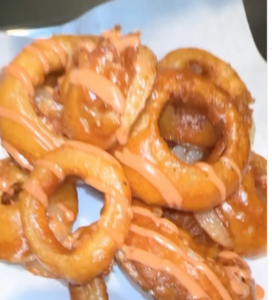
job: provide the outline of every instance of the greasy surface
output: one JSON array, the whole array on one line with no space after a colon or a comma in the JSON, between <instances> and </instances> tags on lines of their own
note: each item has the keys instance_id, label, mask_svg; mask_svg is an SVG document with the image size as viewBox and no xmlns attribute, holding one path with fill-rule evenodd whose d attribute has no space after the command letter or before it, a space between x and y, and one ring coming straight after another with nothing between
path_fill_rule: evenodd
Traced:
<instances>
[{"instance_id":1,"label":"greasy surface","mask_svg":"<svg viewBox=\"0 0 272 300\"><path fill-rule=\"evenodd\" d=\"M220 219L227 232L232 244L231 247L234 251L241 255L252 258L260 257L266 255L267 247L267 178L266 180L267 169L266 160L262 157L252 152L249 168L237 192L221 205L215 208L215 212ZM163 216L175 223L179 227L189 232L195 242L201 245L212 245L217 244L209 237L209 233L213 239L215 233L211 231L206 233L200 226L192 213L183 212L172 210L164 210ZM216 230L221 231L217 227Z\"/></svg>"},{"instance_id":2,"label":"greasy surface","mask_svg":"<svg viewBox=\"0 0 272 300\"><path fill-rule=\"evenodd\" d=\"M234 245L234 250L241 255L249 257L258 257L266 255L267 249L267 179L262 176L266 176L266 164L263 166L258 165L258 160L266 163L265 159L262 158L255 154L254 153L250 164L249 169L243 180L242 184L236 193L232 196L223 204L215 209L228 231ZM258 157L255 160L254 157Z\"/></svg>"},{"instance_id":3,"label":"greasy surface","mask_svg":"<svg viewBox=\"0 0 272 300\"><path fill-rule=\"evenodd\" d=\"M223 261L218 258L218 250L208 251L209 246L202 248L198 247L190 237L182 229L180 235L166 231L162 226L156 226L152 220L147 217L139 216L135 213L132 224L137 225L145 229L150 230L163 236L176 245L179 249L193 260L187 261L178 253L169 249L162 245L153 238L148 238L131 231L126 239L125 244L154 254L158 257L170 261L190 275L192 280L200 286L210 299L216 300L223 299L219 293L215 286L215 282L210 282L201 270L197 266L200 261L205 264L215 274L229 294L230 299L237 300L241 297L234 293L230 285L230 281L233 275L227 271L227 266L238 266L234 261ZM142 289L150 293L156 300L194 299L187 291L188 286L182 286L176 277L164 271L158 271L141 264L135 261L128 261L122 251L119 251L117 255L118 261L132 279L141 286ZM245 280L249 290L249 294L243 299L255 299L254 282ZM198 249L194 255L192 249Z\"/></svg>"},{"instance_id":4,"label":"greasy surface","mask_svg":"<svg viewBox=\"0 0 272 300\"><path fill-rule=\"evenodd\" d=\"M0 86L0 107L7 108L26 117L36 125L52 143L56 147L61 145L64 141L63 137L55 134L43 123L41 118L37 115L30 98L23 84L13 76L6 74L1 77ZM1 117L0 122L0 136L14 147L24 156L31 161L40 157L45 154L48 150L38 142L35 135L30 130L14 121ZM12 63L25 69L30 78L32 84L35 87L43 83L45 74L43 66L39 58L28 51L25 48L13 61ZM52 40L60 45L64 49L67 61L73 54L79 43L83 41L96 41L96 37L72 36L57 36L52 38ZM37 46L43 53L49 65L49 72L59 71L63 70L64 67L57 53L51 48L38 43Z\"/></svg>"},{"instance_id":5,"label":"greasy surface","mask_svg":"<svg viewBox=\"0 0 272 300\"><path fill-rule=\"evenodd\" d=\"M0 259L6 261L15 263L20 262L29 253L29 249L27 245L27 242L23 235L23 231L20 218L19 202L17 202L17 195L13 193L10 195L1 191L0 216ZM14 188L16 184L20 190L20 185L24 183L28 177L27 173L15 166L11 159L6 159L0 162L0 178L2 182L8 182L10 186L10 190ZM9 202L12 200L14 203Z\"/></svg>"},{"instance_id":6,"label":"greasy surface","mask_svg":"<svg viewBox=\"0 0 272 300\"><path fill-rule=\"evenodd\" d=\"M48 277L56 277L39 263L35 255L32 253L22 227L20 212L20 204L19 195L23 183L28 179L29 175L17 167L9 158L5 160L1 161L0 170L0 178L10 183L10 190L18 187L17 191L11 195L4 193L1 195L0 214L0 225L1 229L0 234L0 260L11 263L16 263L21 265L29 271L36 275ZM60 203L67 209L73 213L76 219L78 211L77 194L75 186L70 183L65 183L61 185L49 199L49 206L47 210L47 214L49 221L49 225L52 229L57 239L62 242L64 239L71 231L73 223L65 218L64 213L59 207ZM6 199L6 205L2 201Z\"/></svg>"},{"instance_id":7,"label":"greasy surface","mask_svg":"<svg viewBox=\"0 0 272 300\"><path fill-rule=\"evenodd\" d=\"M69 138L91 143L103 148L108 148L113 141L113 135L120 125L120 114L114 110L111 106L105 103L99 98L95 94L91 93L83 87L73 85L69 83L69 71L65 76L60 88L60 99L64 106L62 116L62 120L64 127L64 132ZM79 68L85 68L96 71L117 85L126 97L134 72L133 61L136 56L136 49L130 48L120 55L114 46L109 40L101 38L96 49L89 51L85 48L79 49L77 55L75 65L70 69Z\"/></svg>"},{"instance_id":8,"label":"greasy surface","mask_svg":"<svg viewBox=\"0 0 272 300\"><path fill-rule=\"evenodd\" d=\"M181 48L171 52L165 56L159 64L163 68L175 68L187 70L200 75L212 82L230 95L229 100L238 110L241 114L245 123L246 123L249 131L253 125L252 118L252 110L249 105L253 103L253 100L245 85L236 72L231 66L207 51L193 48ZM162 136L171 140L175 139L178 143L189 143L203 147L211 147L215 145L217 137L215 132L206 117L205 112L200 110L196 111L191 109L184 108L179 110L169 111L167 117L164 113L160 122L160 128L162 132ZM171 125L166 126L168 120L172 120ZM187 102L190 103L190 98Z\"/></svg>"},{"instance_id":9,"label":"greasy surface","mask_svg":"<svg viewBox=\"0 0 272 300\"><path fill-rule=\"evenodd\" d=\"M81 47L75 55L70 68L72 72L75 68L92 70L108 79L118 87L126 99L125 111L121 114L115 110L96 95L85 88L81 86L76 86L69 83L69 77L70 71L67 72L60 87L60 99L64 106L62 117L62 121L64 128L64 133L70 138L90 143L106 149L116 142L115 133L117 129L122 132L117 134L117 140L122 139L122 133L128 134L131 127L142 110L145 106L145 102L150 93L155 78L156 70L156 59L154 55L147 47L142 46L136 47L130 46L119 52L112 40L106 36L100 38L96 48ZM109 33L112 35L116 34L116 38L125 40L130 38L130 34L121 38L120 28L115 28ZM106 85L100 89L109 89Z\"/></svg>"},{"instance_id":10,"label":"greasy surface","mask_svg":"<svg viewBox=\"0 0 272 300\"><path fill-rule=\"evenodd\" d=\"M101 191L105 191L105 203L97 230L93 231L90 226L86 228L89 238L70 250L64 247L55 237L49 227L47 222L44 208L42 204L25 191L20 194L21 208L21 215L24 231L32 250L37 256L53 273L62 278L78 284L88 282L104 271L109 266L114 255L118 248L119 244L126 235L130 222L131 217L128 213L130 198L130 191L122 170L117 162L116 163L104 152L97 148L95 149L90 146L84 151L84 144L79 143L77 147L69 146L64 146L46 155L44 159L57 165L62 169L65 176L70 175L76 175L84 179L91 179L100 187ZM55 175L48 169L37 166L31 174L30 179L34 179L44 192L49 196L59 183ZM88 261L88 266L86 269L86 261Z\"/></svg>"},{"instance_id":11,"label":"greasy surface","mask_svg":"<svg viewBox=\"0 0 272 300\"><path fill-rule=\"evenodd\" d=\"M0 83L0 135L5 140L21 154L31 162L64 143L66 137L90 143L105 149L113 145L117 140L124 145L131 128L138 116L144 108L146 100L150 94L156 76L156 59L154 54L146 47L139 45L140 38L138 33L121 36L120 27L116 27L102 37L86 36L56 36L50 39L34 41L32 45L25 48L20 53L3 72ZM100 83L91 78L90 80L105 97L103 99L91 90L87 89L81 81L77 84L71 83L72 71L92 71L99 79ZM110 102L109 98L118 99L118 93L124 101L122 111L116 111Z\"/></svg>"},{"instance_id":12,"label":"greasy surface","mask_svg":"<svg viewBox=\"0 0 272 300\"><path fill-rule=\"evenodd\" d=\"M72 300L108 300L107 288L103 278L101 277L97 277L90 283L85 285L79 286L69 284L69 291L71 299Z\"/></svg>"},{"instance_id":13,"label":"greasy surface","mask_svg":"<svg viewBox=\"0 0 272 300\"><path fill-rule=\"evenodd\" d=\"M136 154L145 159L155 163L158 168L166 174L178 190L183 199L179 205L179 209L190 210L208 209L222 203L218 189L209 179L207 174L193 164L189 165L182 162L172 154L167 145L161 136L158 126L158 122L161 112L171 97L177 99L176 101L185 102L190 97L192 97L194 106L206 108L210 121L214 124L224 122L223 128L224 138L229 141L223 155L233 161L243 175L247 165L250 151L249 136L246 128L240 115L233 106L229 106L229 98L213 85L196 75L177 70L164 70L158 74L153 92L146 105L145 109L135 125L132 132L126 148L134 154ZM133 192L147 203L167 206L166 202L153 185L132 169L124 165L123 166ZM238 181L237 174L220 160L211 165L215 172L225 185L227 197L234 193L238 187ZM122 151L122 147L117 147L113 151Z\"/></svg>"},{"instance_id":14,"label":"greasy surface","mask_svg":"<svg viewBox=\"0 0 272 300\"><path fill-rule=\"evenodd\" d=\"M65 245L66 238L71 232L78 213L78 206L77 191L75 185L71 183L62 183L57 189L49 198L49 205L47 211L48 222L49 226L57 240ZM58 274L54 274L44 265L40 264L35 255L31 254L24 263L24 268L36 275L46 277L59 278ZM74 216L73 220L67 219L65 215L65 210L61 209L60 204L65 207L65 209L70 211Z\"/></svg>"}]
</instances>

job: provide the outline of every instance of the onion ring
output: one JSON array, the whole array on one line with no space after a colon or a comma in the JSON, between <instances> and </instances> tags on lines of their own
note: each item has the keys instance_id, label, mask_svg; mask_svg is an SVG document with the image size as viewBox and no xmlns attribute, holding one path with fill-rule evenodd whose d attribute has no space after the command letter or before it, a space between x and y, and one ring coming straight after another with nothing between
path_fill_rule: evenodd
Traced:
<instances>
[{"instance_id":1,"label":"onion ring","mask_svg":"<svg viewBox=\"0 0 272 300\"><path fill-rule=\"evenodd\" d=\"M104 149L110 148L117 141L124 145L127 141L130 129L141 112L144 108L146 100L151 92L156 73L156 59L154 54L146 47L138 45L139 39L138 35L132 34L122 37L116 37L117 30L113 28L113 31L105 33L96 46L92 47L90 51L81 49L78 55L78 61L76 67L70 69L63 79L60 90L60 98L64 107L62 115L62 121L64 126L65 132L69 138L78 140L92 144ZM120 51L121 44L123 44Z\"/></svg>"},{"instance_id":2,"label":"onion ring","mask_svg":"<svg viewBox=\"0 0 272 300\"><path fill-rule=\"evenodd\" d=\"M132 279L141 286L143 290L148 292L157 300L180 299L190 299L239 300L243 295L243 299L251 300L255 299L254 281L252 280L250 271L247 266L239 256L231 252L226 256L226 252L221 252L213 253L214 256L205 256L197 245L198 252L192 251L193 240L185 235L180 235L180 232L166 230L166 227L162 226L160 218L154 216L150 217L150 212L148 207L139 209L132 204L134 215L130 229L130 233L125 240L125 244L117 254L118 261ZM237 263L231 258L234 256ZM238 283L240 288L236 288ZM211 253L206 250L205 253Z\"/></svg>"},{"instance_id":3,"label":"onion ring","mask_svg":"<svg viewBox=\"0 0 272 300\"><path fill-rule=\"evenodd\" d=\"M123 148L117 145L111 152L121 161L133 193L148 203L183 210L202 210L214 207L222 203L236 191L245 172L249 159L250 150L249 135L241 117L234 106L230 105L227 96L213 85L203 80L198 76L177 70L167 70L159 72L153 92L147 103L146 108L134 127L127 145ZM178 101L185 102L189 96L193 96L192 100L194 105L207 108L209 118L213 123L224 122L224 136L228 141L225 151L218 161L210 165L206 163L186 164L174 156L160 135L158 124L158 120L161 112L171 96L179 97Z\"/></svg>"},{"instance_id":4,"label":"onion ring","mask_svg":"<svg viewBox=\"0 0 272 300\"><path fill-rule=\"evenodd\" d=\"M119 164L112 156L96 147L73 141L69 141L63 146L47 154L43 159L45 164L36 166L29 179L24 186L25 191L20 194L21 208L21 216L24 232L29 242L31 250L36 254L40 261L48 267L50 271L64 279L77 284L84 284L89 282L103 272L110 264L115 253L127 234L131 218L129 213L130 203L130 189ZM58 185L60 181L60 177L56 169L61 170L63 177L62 179L68 175L75 175L84 178L87 184L91 185L105 193L105 203L100 220L97 225L97 230L90 232L90 238L86 239L76 248L68 249L64 247L57 240L51 231L47 223L45 212L45 208L47 204L47 197ZM86 268L86 260L90 267ZM91 230L90 226L85 230ZM53 169L52 166L58 166Z\"/></svg>"},{"instance_id":5,"label":"onion ring","mask_svg":"<svg viewBox=\"0 0 272 300\"><path fill-rule=\"evenodd\" d=\"M5 192L1 195L0 212L0 227L2 228L0 234L0 259L10 263L16 263L21 265L28 270L36 275L47 277L56 277L39 263L36 257L31 251L23 230L20 213L20 200L18 199L22 184L28 179L29 175L24 171L16 167L10 159L1 161L0 171L1 185L2 189L6 186ZM74 184L68 183L63 183L50 197L47 212L47 216L49 221L49 225L57 239L61 242L64 242L66 237L70 232L78 212L77 199L77 192Z\"/></svg>"},{"instance_id":6,"label":"onion ring","mask_svg":"<svg viewBox=\"0 0 272 300\"><path fill-rule=\"evenodd\" d=\"M252 110L250 106L254 101L242 80L231 66L209 52L200 49L190 48L179 48L167 54L159 63L159 67L164 68L175 68L189 70L200 75L215 84L230 95L230 101L238 110L242 115L247 126L250 132L252 145L254 141L254 124L252 116ZM205 113L198 111L191 111L187 108L183 106L177 110L168 112L168 115L162 114L160 122L160 126L163 137L167 138L175 136L177 140L183 143L190 143L202 147L214 147L216 139L216 132L211 128L211 124L205 118ZM171 125L166 125L168 119L172 120Z\"/></svg>"},{"instance_id":7,"label":"onion ring","mask_svg":"<svg viewBox=\"0 0 272 300\"><path fill-rule=\"evenodd\" d=\"M30 162L43 156L47 151L55 148L64 143L64 137L56 134L50 130L42 121L42 120L36 113L33 106L34 88L40 85L44 82L44 76L51 72L64 70L67 64L76 50L80 42L85 42L92 41L94 44L98 38L91 36L56 36L50 39L33 41L33 44L25 48L4 70L0 85L0 135L6 141Z\"/></svg>"}]
</instances>

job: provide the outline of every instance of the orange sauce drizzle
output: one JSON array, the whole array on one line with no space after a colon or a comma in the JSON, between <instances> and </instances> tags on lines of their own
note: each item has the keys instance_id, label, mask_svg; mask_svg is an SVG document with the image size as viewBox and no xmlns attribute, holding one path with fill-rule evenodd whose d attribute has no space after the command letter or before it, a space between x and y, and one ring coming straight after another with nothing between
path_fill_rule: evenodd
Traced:
<instances>
[{"instance_id":1,"label":"orange sauce drizzle","mask_svg":"<svg viewBox=\"0 0 272 300\"><path fill-rule=\"evenodd\" d=\"M71 84L83 86L94 93L106 103L110 105L117 113L123 114L125 107L125 98L118 86L105 77L89 69L80 68L82 69L75 69L70 72L69 76L69 80Z\"/></svg>"},{"instance_id":2,"label":"orange sauce drizzle","mask_svg":"<svg viewBox=\"0 0 272 300\"><path fill-rule=\"evenodd\" d=\"M55 146L52 140L48 137L40 130L36 124L29 120L21 114L15 111L2 107L0 109L0 116L11 120L20 124L28 128L36 137L39 143L47 150L54 150ZM46 57L40 48L36 46L40 44L46 47L50 47L58 56L61 62L65 65L66 59L66 54L63 48L56 42L52 40L37 40L31 45L26 47L25 49L38 57L43 67L45 73L48 73L50 69L49 63ZM4 71L19 80L23 85L32 99L34 96L34 86L30 77L27 71L22 66L12 63L4 69Z\"/></svg>"},{"instance_id":3,"label":"orange sauce drizzle","mask_svg":"<svg viewBox=\"0 0 272 300\"><path fill-rule=\"evenodd\" d=\"M33 167L29 162L23 155L19 153L17 149L15 148L10 144L4 140L2 140L1 144L13 159L22 167L31 171L33 170Z\"/></svg>"},{"instance_id":4,"label":"orange sauce drizzle","mask_svg":"<svg viewBox=\"0 0 272 300\"><path fill-rule=\"evenodd\" d=\"M155 270L165 272L174 276L180 282L183 287L185 287L192 296L197 299L210 299L203 289L193 280L191 276L187 274L187 273L170 261L164 258L160 258L153 254L138 248L130 246L123 246L121 249L125 255L128 260L132 260L138 262Z\"/></svg>"},{"instance_id":5,"label":"orange sauce drizzle","mask_svg":"<svg viewBox=\"0 0 272 300\"><path fill-rule=\"evenodd\" d=\"M237 253L229 251L223 251L219 253L218 257L224 259L236 261L241 267L237 266L226 266L226 271L230 274L232 278L230 282L232 288L235 293L244 297L246 297L249 293L249 288L247 284L241 281L240 277L246 281L252 280L251 279L251 271L249 266Z\"/></svg>"},{"instance_id":6,"label":"orange sauce drizzle","mask_svg":"<svg viewBox=\"0 0 272 300\"><path fill-rule=\"evenodd\" d=\"M36 161L35 165L43 167L51 171L56 177L62 181L63 179L64 181L65 176L62 169L57 165L49 161L45 160L40 160Z\"/></svg>"},{"instance_id":7,"label":"orange sauce drizzle","mask_svg":"<svg viewBox=\"0 0 272 300\"><path fill-rule=\"evenodd\" d=\"M63 211L68 222L73 222L75 219L75 214L64 205L61 203L58 204L59 209L61 209Z\"/></svg>"},{"instance_id":8,"label":"orange sauce drizzle","mask_svg":"<svg viewBox=\"0 0 272 300\"><path fill-rule=\"evenodd\" d=\"M67 59L66 58L66 53L62 46L57 42L51 39L39 39L34 41L34 45L36 42L36 44L41 45L45 47L51 49L49 50L54 49L52 50L56 53L60 60L63 67L65 67Z\"/></svg>"},{"instance_id":9,"label":"orange sauce drizzle","mask_svg":"<svg viewBox=\"0 0 272 300\"><path fill-rule=\"evenodd\" d=\"M162 196L171 208L176 207L174 208L180 207L182 203L182 198L178 191L173 184L169 178L154 164L144 159L139 156L132 153L127 149L123 149L123 151L115 151L114 156L119 160L125 165L131 168L139 173L155 187L160 192Z\"/></svg>"},{"instance_id":10,"label":"orange sauce drizzle","mask_svg":"<svg viewBox=\"0 0 272 300\"><path fill-rule=\"evenodd\" d=\"M218 189L220 193L222 203L226 198L226 188L223 182L217 175L213 169L209 164L201 162L197 162L199 163L194 164L198 167L208 175L208 177L214 184Z\"/></svg>"},{"instance_id":11,"label":"orange sauce drizzle","mask_svg":"<svg viewBox=\"0 0 272 300\"><path fill-rule=\"evenodd\" d=\"M264 290L260 285L256 284L256 292L257 300L261 300L264 299L265 295L265 291Z\"/></svg>"},{"instance_id":12,"label":"orange sauce drizzle","mask_svg":"<svg viewBox=\"0 0 272 300\"><path fill-rule=\"evenodd\" d=\"M225 156L222 156L221 159L224 163L230 166L236 173L238 177L239 181L240 184L242 181L242 176L241 172L238 167L234 162L234 161L229 158Z\"/></svg>"},{"instance_id":13,"label":"orange sauce drizzle","mask_svg":"<svg viewBox=\"0 0 272 300\"><path fill-rule=\"evenodd\" d=\"M38 182L33 179L29 179L24 185L23 187L25 191L27 191L31 196L39 201L44 207L45 208L47 208L48 204L48 198L46 194L41 187Z\"/></svg>"},{"instance_id":14,"label":"orange sauce drizzle","mask_svg":"<svg viewBox=\"0 0 272 300\"><path fill-rule=\"evenodd\" d=\"M63 66L65 66L66 62L66 53L64 49L58 43L51 39L46 39L42 40L35 40L32 45L26 46L25 50L35 55L40 61L46 74L50 71L50 66L46 56L43 52L37 45L42 45L53 50L58 56ZM34 94L34 86L30 77L27 71L22 66L12 63L4 69L5 72L18 79L23 85L26 89L30 97L33 98Z\"/></svg>"},{"instance_id":15,"label":"orange sauce drizzle","mask_svg":"<svg viewBox=\"0 0 272 300\"><path fill-rule=\"evenodd\" d=\"M71 147L90 154L95 155L104 159L108 161L113 165L121 169L122 169L120 163L111 155L105 151L95 146L90 145L85 143L72 140L67 140L64 145L69 146Z\"/></svg>"},{"instance_id":16,"label":"orange sauce drizzle","mask_svg":"<svg viewBox=\"0 0 272 300\"><path fill-rule=\"evenodd\" d=\"M156 225L157 226L162 226L170 230L170 232L175 232L173 233L179 234L179 231L175 224L164 218L159 218L154 215L151 211L142 207L136 206L132 206L132 212L135 214L141 215L150 218Z\"/></svg>"},{"instance_id":17,"label":"orange sauce drizzle","mask_svg":"<svg viewBox=\"0 0 272 300\"><path fill-rule=\"evenodd\" d=\"M169 239L158 233L132 224L130 228L131 231L148 238L153 239L161 245L172 251L173 251L198 269L202 271L209 280L215 287L218 291L222 298L222 299L227 300L232 300L228 292L222 284L218 278L205 264L198 260L192 257L188 256L189 255Z\"/></svg>"},{"instance_id":18,"label":"orange sauce drizzle","mask_svg":"<svg viewBox=\"0 0 272 300\"><path fill-rule=\"evenodd\" d=\"M249 292L249 286L243 282L242 282L237 278L235 277L230 280L230 284L232 289L236 294L245 298L248 296Z\"/></svg>"},{"instance_id":19,"label":"orange sauce drizzle","mask_svg":"<svg viewBox=\"0 0 272 300\"><path fill-rule=\"evenodd\" d=\"M50 70L50 67L47 59L43 52L36 46L38 45L33 44L28 46L24 49L26 50L37 57L40 61L42 65L43 69L46 75Z\"/></svg>"},{"instance_id":20,"label":"orange sauce drizzle","mask_svg":"<svg viewBox=\"0 0 272 300\"><path fill-rule=\"evenodd\" d=\"M27 71L21 66L14 63L13 63L6 67L5 67L3 71L8 74L20 81L27 91L30 97L33 98L34 94L34 88L30 77Z\"/></svg>"},{"instance_id":21,"label":"orange sauce drizzle","mask_svg":"<svg viewBox=\"0 0 272 300\"><path fill-rule=\"evenodd\" d=\"M37 140L42 147L47 150L53 150L55 147L54 143L37 125L29 119L18 112L8 108L0 107L0 117L8 119L21 125L25 127L31 131L35 136Z\"/></svg>"}]
</instances>

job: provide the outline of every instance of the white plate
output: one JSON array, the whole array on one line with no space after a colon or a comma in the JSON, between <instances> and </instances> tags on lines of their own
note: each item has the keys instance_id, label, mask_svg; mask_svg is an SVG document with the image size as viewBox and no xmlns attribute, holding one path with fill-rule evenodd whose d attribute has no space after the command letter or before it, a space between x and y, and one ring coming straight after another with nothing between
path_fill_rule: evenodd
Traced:
<instances>
[{"instance_id":1,"label":"white plate","mask_svg":"<svg viewBox=\"0 0 272 300\"><path fill-rule=\"evenodd\" d=\"M216 55L231 63L243 79L256 100L254 108L254 116L257 127L254 150L267 158L267 93L267 75L266 64L259 54L254 44L247 22L243 6L241 0L193 0L189 1L175 0L139 0L135 1L123 0L105 4L87 13L78 19L59 27L54 27L54 33L100 33L116 24L121 24L126 32L138 29L143 31L142 41L153 49L159 58L174 48L191 46L203 48L211 51ZM18 267L4 264L0 264L0 288L2 300L30 300L34 299L45 300L69 300L67 288L61 283L57 281L36 277ZM152 298L142 292L115 267L113 271L107 279L108 291L111 300L123 300L129 299L138 300ZM90 188L86 189L80 188L79 193L79 207L80 213L76 226L86 225L98 218L102 202L99 198L99 194ZM7 63L19 50L24 42L11 41L0 36L1 47L0 66ZM267 258L250 262L254 278L267 291ZM44 29L40 35L44 36L52 33ZM39 31L35 31L35 36L39 36Z\"/></svg>"}]
</instances>

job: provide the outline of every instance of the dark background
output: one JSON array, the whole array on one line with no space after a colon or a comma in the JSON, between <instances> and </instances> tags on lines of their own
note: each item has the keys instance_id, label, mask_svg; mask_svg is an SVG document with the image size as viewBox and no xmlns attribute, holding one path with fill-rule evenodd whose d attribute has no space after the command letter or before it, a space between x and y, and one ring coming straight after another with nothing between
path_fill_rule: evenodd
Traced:
<instances>
[{"instance_id":1,"label":"dark background","mask_svg":"<svg viewBox=\"0 0 272 300\"><path fill-rule=\"evenodd\" d=\"M73 19L93 7L109 0L30 0L0 0L0 29L13 29L18 28L41 27L50 26L60 24ZM267 51L267 4L265 0L243 0L250 27L257 47L264 58L266 59Z\"/></svg>"}]
</instances>

